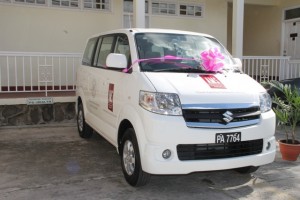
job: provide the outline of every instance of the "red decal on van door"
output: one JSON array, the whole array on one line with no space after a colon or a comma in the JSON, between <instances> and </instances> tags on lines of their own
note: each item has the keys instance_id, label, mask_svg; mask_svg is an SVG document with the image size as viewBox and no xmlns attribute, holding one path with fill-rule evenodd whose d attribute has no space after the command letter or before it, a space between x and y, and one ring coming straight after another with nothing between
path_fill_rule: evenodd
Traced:
<instances>
[{"instance_id":1,"label":"red decal on van door","mask_svg":"<svg viewBox=\"0 0 300 200\"><path fill-rule=\"evenodd\" d=\"M213 75L200 75L200 76L211 88L218 89L226 89L226 87Z\"/></svg>"},{"instance_id":2,"label":"red decal on van door","mask_svg":"<svg viewBox=\"0 0 300 200\"><path fill-rule=\"evenodd\" d=\"M108 97L108 109L113 112L113 103L114 89L114 84L109 83L111 84L109 84Z\"/></svg>"}]
</instances>

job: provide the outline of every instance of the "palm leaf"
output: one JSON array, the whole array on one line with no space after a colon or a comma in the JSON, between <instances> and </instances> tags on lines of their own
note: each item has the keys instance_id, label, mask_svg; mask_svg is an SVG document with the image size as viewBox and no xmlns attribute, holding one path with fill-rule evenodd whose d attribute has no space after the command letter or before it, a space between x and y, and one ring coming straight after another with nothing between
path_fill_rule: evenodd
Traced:
<instances>
[{"instance_id":1,"label":"palm leaf","mask_svg":"<svg viewBox=\"0 0 300 200\"><path fill-rule=\"evenodd\" d=\"M295 136L297 125L300 121L300 96L299 91L296 87L292 88L291 85L287 84L283 84L277 81L271 81L269 84L283 94L282 98L277 96L276 93L274 96L272 100L275 105L277 105L272 109L275 113L278 120L278 125L282 125L284 127L287 137L287 142L288 140L288 136L290 133L293 143L295 143Z\"/></svg>"}]
</instances>

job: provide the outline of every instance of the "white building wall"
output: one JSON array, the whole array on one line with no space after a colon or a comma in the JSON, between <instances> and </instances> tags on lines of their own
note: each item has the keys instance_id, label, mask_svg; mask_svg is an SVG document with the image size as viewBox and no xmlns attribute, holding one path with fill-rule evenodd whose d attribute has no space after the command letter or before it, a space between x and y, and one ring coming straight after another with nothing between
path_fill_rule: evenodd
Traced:
<instances>
[{"instance_id":1,"label":"white building wall","mask_svg":"<svg viewBox=\"0 0 300 200\"><path fill-rule=\"evenodd\" d=\"M300 4L300 0L280 0L280 4L279 4L282 8L286 8L295 6L299 6Z\"/></svg>"},{"instance_id":2,"label":"white building wall","mask_svg":"<svg viewBox=\"0 0 300 200\"><path fill-rule=\"evenodd\" d=\"M120 12L122 4L115 2L119 2L119 0L114 0L112 6L112 12L96 11L85 11L73 9L31 6L24 6L0 4L0 51L52 52L82 52L86 42L86 39L92 35L104 31L122 27L122 13Z\"/></svg>"},{"instance_id":3,"label":"white building wall","mask_svg":"<svg viewBox=\"0 0 300 200\"><path fill-rule=\"evenodd\" d=\"M0 3L0 51L50 52L82 52L87 38L94 34L108 30L122 28L123 26L123 5L122 0L112 0L112 5L111 12L97 11L89 11L77 9L58 8L38 6L25 6L14 4ZM254 2L269 6L250 5L246 5L245 12L245 20L244 55L279 55L280 51L282 14L284 8L295 6L300 4L300 0L278 0L274 1L265 0ZM166 28L179 29L207 33L217 37L225 46L232 41L227 38L227 30L230 37L231 19L228 20L229 27L227 27L227 22L228 0L188 0L184 1L172 0L163 0L173 2L181 2L193 4L200 4L204 5L204 18L155 15L150 14L150 27L155 28ZM249 0L244 1L249 4Z\"/></svg>"},{"instance_id":4,"label":"white building wall","mask_svg":"<svg viewBox=\"0 0 300 200\"><path fill-rule=\"evenodd\" d=\"M245 13L244 36L244 56L279 56L280 54L281 30L281 9L277 6L271 6L249 5L245 5Z\"/></svg>"},{"instance_id":5,"label":"white building wall","mask_svg":"<svg viewBox=\"0 0 300 200\"><path fill-rule=\"evenodd\" d=\"M12 4L0 3L0 51L14 51L37 52L76 52L80 53L83 51L87 38L97 33L109 30L123 28L123 1L119 0L112 0L112 5L111 12L97 11L89 11L77 9L60 8L36 6L28 6ZM227 40L227 0L188 0L179 2L194 4L200 4L204 5L204 18L175 16L150 15L150 28L166 28L179 29L207 33L214 36L218 39L226 46ZM177 0L171 0L177 2Z\"/></svg>"}]
</instances>

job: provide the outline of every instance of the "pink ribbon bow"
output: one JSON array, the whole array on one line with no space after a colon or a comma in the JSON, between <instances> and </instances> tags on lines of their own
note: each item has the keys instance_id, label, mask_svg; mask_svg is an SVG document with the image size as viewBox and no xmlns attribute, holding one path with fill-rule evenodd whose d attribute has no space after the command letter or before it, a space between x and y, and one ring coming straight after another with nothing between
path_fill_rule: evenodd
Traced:
<instances>
[{"instance_id":1,"label":"pink ribbon bow","mask_svg":"<svg viewBox=\"0 0 300 200\"><path fill-rule=\"evenodd\" d=\"M212 49L210 49L201 53L202 64L206 71L210 71L217 72L221 70L224 66L223 62L221 61L225 58L224 57L220 51L216 48Z\"/></svg>"}]
</instances>

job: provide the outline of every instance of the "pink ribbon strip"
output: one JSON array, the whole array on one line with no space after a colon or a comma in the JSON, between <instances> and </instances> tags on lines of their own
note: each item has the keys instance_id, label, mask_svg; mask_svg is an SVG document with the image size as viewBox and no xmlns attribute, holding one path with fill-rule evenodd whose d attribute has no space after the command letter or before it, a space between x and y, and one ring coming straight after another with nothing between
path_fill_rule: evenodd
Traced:
<instances>
[{"instance_id":1,"label":"pink ribbon strip","mask_svg":"<svg viewBox=\"0 0 300 200\"><path fill-rule=\"evenodd\" d=\"M126 73L137 63L144 61L159 60L197 60L193 58L186 58L178 57L169 55L165 55L167 56L156 58L140 59L135 60L130 67L122 70L122 72Z\"/></svg>"}]
</instances>

